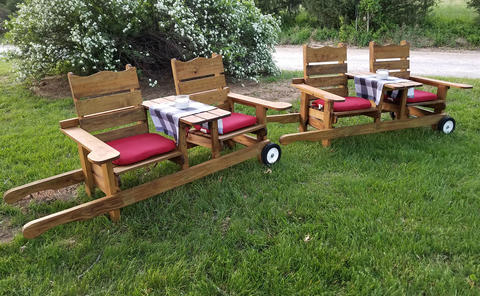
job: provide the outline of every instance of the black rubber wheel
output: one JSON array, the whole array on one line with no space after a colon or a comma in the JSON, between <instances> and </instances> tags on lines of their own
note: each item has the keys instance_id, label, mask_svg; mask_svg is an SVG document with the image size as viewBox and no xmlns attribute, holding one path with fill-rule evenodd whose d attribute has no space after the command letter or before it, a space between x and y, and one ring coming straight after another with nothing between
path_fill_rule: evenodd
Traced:
<instances>
[{"instance_id":1,"label":"black rubber wheel","mask_svg":"<svg viewBox=\"0 0 480 296\"><path fill-rule=\"evenodd\" d=\"M447 117L444 117L439 121L437 126L438 130L444 133L444 134L448 134L452 133L455 129L456 125L456 121L451 117L449 116L445 116Z\"/></svg>"},{"instance_id":2,"label":"black rubber wheel","mask_svg":"<svg viewBox=\"0 0 480 296\"><path fill-rule=\"evenodd\" d=\"M396 116L394 112L390 112L390 116L392 120L395 120L396 118Z\"/></svg>"},{"instance_id":3,"label":"black rubber wheel","mask_svg":"<svg viewBox=\"0 0 480 296\"><path fill-rule=\"evenodd\" d=\"M280 159L281 155L281 149L279 145L274 143L268 143L262 150L261 154L261 158L262 162L266 165L271 165L275 163Z\"/></svg>"}]
</instances>

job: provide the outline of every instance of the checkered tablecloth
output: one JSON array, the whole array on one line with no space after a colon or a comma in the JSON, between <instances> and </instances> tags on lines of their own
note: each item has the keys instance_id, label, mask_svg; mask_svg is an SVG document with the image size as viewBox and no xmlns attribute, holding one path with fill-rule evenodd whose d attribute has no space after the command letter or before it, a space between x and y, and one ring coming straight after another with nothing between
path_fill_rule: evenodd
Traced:
<instances>
[{"instance_id":1,"label":"checkered tablecloth","mask_svg":"<svg viewBox=\"0 0 480 296\"><path fill-rule=\"evenodd\" d=\"M382 91L385 84L403 82L409 80L394 77L390 77L386 80L376 78L376 75L367 75L363 76L355 76L354 79L356 93L357 97L360 97L374 101L377 106L380 102ZM396 99L400 93L398 89L387 93L389 98ZM414 88L409 88L407 96L410 98L413 98L414 92Z\"/></svg>"},{"instance_id":2,"label":"checkered tablecloth","mask_svg":"<svg viewBox=\"0 0 480 296\"><path fill-rule=\"evenodd\" d=\"M157 104L149 107L150 114L157 131L162 132L173 137L178 144L179 124L179 119L186 116L212 110L216 108L216 107L193 101L190 101L188 108L182 109L176 108L174 102L169 103Z\"/></svg>"}]
</instances>

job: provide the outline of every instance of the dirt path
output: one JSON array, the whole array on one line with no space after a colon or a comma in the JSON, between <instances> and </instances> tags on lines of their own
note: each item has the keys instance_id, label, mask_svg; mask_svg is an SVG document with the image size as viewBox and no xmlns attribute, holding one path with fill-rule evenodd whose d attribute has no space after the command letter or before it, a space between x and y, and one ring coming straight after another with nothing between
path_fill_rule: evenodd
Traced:
<instances>
[{"instance_id":1,"label":"dirt path","mask_svg":"<svg viewBox=\"0 0 480 296\"><path fill-rule=\"evenodd\" d=\"M463 50L420 49L411 51L411 72L415 74L433 76L445 76L469 78L480 78L480 50L471 51ZM274 58L278 67L283 70L302 70L302 50L301 46L278 46L274 54ZM348 71L361 71L368 70L368 66L369 54L368 49L352 48L348 48Z\"/></svg>"}]
</instances>

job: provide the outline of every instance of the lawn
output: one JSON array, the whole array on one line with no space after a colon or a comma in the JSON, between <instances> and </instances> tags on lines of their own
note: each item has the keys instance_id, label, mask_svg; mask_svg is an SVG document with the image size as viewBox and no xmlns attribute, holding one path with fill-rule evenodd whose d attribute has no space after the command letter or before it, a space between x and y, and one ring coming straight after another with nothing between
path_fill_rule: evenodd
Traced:
<instances>
[{"instance_id":1,"label":"lawn","mask_svg":"<svg viewBox=\"0 0 480 296\"><path fill-rule=\"evenodd\" d=\"M361 294L398 295L480 295L480 198L480 153L479 113L480 80L450 79L454 81L475 84L472 91L450 90L448 113L457 120L457 131L447 136L427 128L421 128L334 140L331 148L325 149L318 143L295 143L284 147L281 162L268 169L254 159L123 209L120 223L113 223L105 216L82 222L71 223L52 229L36 239L26 240L18 233L11 242L0 244L0 295L315 295L324 294L357 295ZM57 121L75 116L71 98L53 100L35 96L22 86L14 83L6 63L0 62L0 195L12 187L79 167L76 145L59 132ZM75 199L31 204L21 208L0 203L0 228L18 229L27 221L89 200L81 187ZM175 164L165 164L152 169L128 174L122 180L125 188L154 178L163 172L176 170ZM268 137L277 143L281 134L296 132L296 125L270 124ZM194 163L209 158L206 149L196 149L190 153Z\"/></svg>"}]
</instances>

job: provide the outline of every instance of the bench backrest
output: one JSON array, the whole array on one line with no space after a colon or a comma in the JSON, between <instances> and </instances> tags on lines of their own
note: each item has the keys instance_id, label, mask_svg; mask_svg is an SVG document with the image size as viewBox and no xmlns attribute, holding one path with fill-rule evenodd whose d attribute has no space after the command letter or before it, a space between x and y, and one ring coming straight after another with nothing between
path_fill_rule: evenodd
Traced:
<instances>
[{"instance_id":1,"label":"bench backrest","mask_svg":"<svg viewBox=\"0 0 480 296\"><path fill-rule=\"evenodd\" d=\"M303 54L304 80L306 84L322 89L340 96L348 96L347 79L345 74L347 71L347 47L340 43L338 47L332 47L328 46L320 47L311 47L307 45L303 45Z\"/></svg>"},{"instance_id":2,"label":"bench backrest","mask_svg":"<svg viewBox=\"0 0 480 296\"><path fill-rule=\"evenodd\" d=\"M372 41L369 45L369 49L370 71L375 73L378 69L386 69L390 71L390 75L397 77L408 79L410 76L410 44L404 40L400 42L400 45L379 45Z\"/></svg>"},{"instance_id":3,"label":"bench backrest","mask_svg":"<svg viewBox=\"0 0 480 296\"><path fill-rule=\"evenodd\" d=\"M190 99L208 104L212 104L220 107L229 106L227 96L229 89L227 88L222 57L221 55L213 54L211 58L199 57L189 61L183 62L172 58L171 63L175 86L177 95L190 95Z\"/></svg>"},{"instance_id":4,"label":"bench backrest","mask_svg":"<svg viewBox=\"0 0 480 296\"><path fill-rule=\"evenodd\" d=\"M101 132L95 135L103 141L109 141L125 137L148 132L148 123L145 110L142 106L142 97L135 67L127 65L126 70L118 72L106 71L102 71L89 76L79 76L69 73L68 78L80 125L80 127L92 133Z\"/></svg>"}]
</instances>

